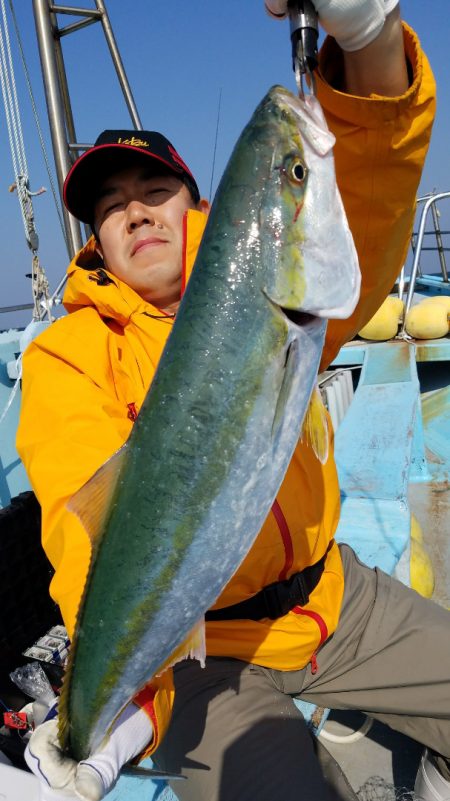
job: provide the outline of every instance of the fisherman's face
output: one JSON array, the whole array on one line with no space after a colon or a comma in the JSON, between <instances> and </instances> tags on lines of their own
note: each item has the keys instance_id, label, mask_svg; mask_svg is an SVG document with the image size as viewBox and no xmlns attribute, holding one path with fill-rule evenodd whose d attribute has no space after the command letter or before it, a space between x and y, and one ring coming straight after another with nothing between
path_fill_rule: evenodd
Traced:
<instances>
[{"instance_id":1,"label":"fisherman's face","mask_svg":"<svg viewBox=\"0 0 450 801\"><path fill-rule=\"evenodd\" d=\"M133 289L145 300L167 312L175 311L180 299L183 250L183 216L188 209L196 208L206 211L207 204L202 200L197 207L184 183L171 173L155 175L153 170L144 164L127 168L114 174L102 183L94 209L94 223L99 243L98 251L103 259L106 268Z\"/></svg>"}]
</instances>

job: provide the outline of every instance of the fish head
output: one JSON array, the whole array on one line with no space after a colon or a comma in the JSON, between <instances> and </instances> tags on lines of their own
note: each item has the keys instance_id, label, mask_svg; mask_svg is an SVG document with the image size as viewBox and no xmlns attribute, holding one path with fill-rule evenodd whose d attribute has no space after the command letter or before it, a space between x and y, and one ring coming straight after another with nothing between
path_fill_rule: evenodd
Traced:
<instances>
[{"instance_id":1,"label":"fish head","mask_svg":"<svg viewBox=\"0 0 450 801\"><path fill-rule=\"evenodd\" d=\"M287 310L294 310L324 318L347 318L353 311L359 298L360 274L356 251L336 182L333 154L334 136L328 129L321 107L315 97L300 99L282 87L275 86L269 91L256 111L253 120L257 144L260 150L270 149L271 154L270 164L266 161L268 172L260 199L258 228L260 240L261 260L266 266L264 291L273 303Z\"/></svg>"}]
</instances>

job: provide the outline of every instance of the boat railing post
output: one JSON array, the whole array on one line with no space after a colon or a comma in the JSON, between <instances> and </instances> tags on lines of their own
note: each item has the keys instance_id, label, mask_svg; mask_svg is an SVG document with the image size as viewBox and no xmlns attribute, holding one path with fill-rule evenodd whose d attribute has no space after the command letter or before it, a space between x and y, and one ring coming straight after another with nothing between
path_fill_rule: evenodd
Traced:
<instances>
[{"instance_id":1,"label":"boat railing post","mask_svg":"<svg viewBox=\"0 0 450 801\"><path fill-rule=\"evenodd\" d=\"M143 128L113 32L104 0L95 0L95 8L88 9L52 3L52 0L33 0L34 13L50 127L58 183L61 197L65 178L79 152L91 146L77 144L75 127L61 42L62 38L96 22L101 22L105 38L112 58L113 64L134 129ZM69 257L73 257L83 244L82 230L78 221L63 208L64 221ZM62 28L58 24L57 14L79 17L81 19ZM63 278L58 289L65 283Z\"/></svg>"},{"instance_id":2,"label":"boat railing post","mask_svg":"<svg viewBox=\"0 0 450 801\"><path fill-rule=\"evenodd\" d=\"M64 104L58 79L59 73L54 43L55 39L50 14L50 8L48 0L33 0L33 5L40 57L47 105L54 157L58 183L61 196L65 177L71 166L71 162L67 144L64 110ZM63 207L64 222L67 238L67 243L70 259L82 247L83 243L79 222Z\"/></svg>"},{"instance_id":3,"label":"boat railing post","mask_svg":"<svg viewBox=\"0 0 450 801\"><path fill-rule=\"evenodd\" d=\"M445 252L443 244L441 231L439 221L439 213L436 207L436 203L432 203L431 210L433 219L436 241L436 247L438 252L442 275L443 277L443 281L448 283L448 275L446 262L445 257Z\"/></svg>"},{"instance_id":4,"label":"boat railing post","mask_svg":"<svg viewBox=\"0 0 450 801\"><path fill-rule=\"evenodd\" d=\"M126 74L113 32L104 0L95 0L97 8L101 13L101 21L108 46L128 110L134 126L138 130L143 128L140 118Z\"/></svg>"},{"instance_id":5,"label":"boat railing post","mask_svg":"<svg viewBox=\"0 0 450 801\"><path fill-rule=\"evenodd\" d=\"M435 203L444 198L450 197L450 192L445 192L429 196L426 198L422 212L415 246L413 264L411 270L407 295L405 305L403 324L398 336L405 339L407 336L405 327L406 317L411 307L418 271L419 262L425 233L426 218L429 210Z\"/></svg>"}]
</instances>

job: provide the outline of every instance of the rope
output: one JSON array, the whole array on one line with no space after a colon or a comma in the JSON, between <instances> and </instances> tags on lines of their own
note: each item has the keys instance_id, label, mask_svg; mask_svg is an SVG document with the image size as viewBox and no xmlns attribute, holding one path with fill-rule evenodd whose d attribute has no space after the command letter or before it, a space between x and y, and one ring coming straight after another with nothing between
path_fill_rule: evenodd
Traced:
<instances>
[{"instance_id":1,"label":"rope","mask_svg":"<svg viewBox=\"0 0 450 801\"><path fill-rule=\"evenodd\" d=\"M67 249L68 243L67 236L57 192L45 144L36 104L34 96L21 38L16 15L13 5L13 0L9 0L9 4L18 46L30 99L35 122L47 173L56 211L58 217L61 230Z\"/></svg>"},{"instance_id":2,"label":"rope","mask_svg":"<svg viewBox=\"0 0 450 801\"><path fill-rule=\"evenodd\" d=\"M367 716L359 729L349 734L345 734L339 735L322 728L319 734L319 737L330 742L342 744L350 744L364 737L370 730L373 724L373 719Z\"/></svg>"},{"instance_id":3,"label":"rope","mask_svg":"<svg viewBox=\"0 0 450 801\"><path fill-rule=\"evenodd\" d=\"M41 266L37 255L33 255L32 264L32 272L31 276L34 305L33 320L41 320L41 308L38 300L45 297L46 305L46 309L51 321L50 312L49 289L48 281L44 270Z\"/></svg>"},{"instance_id":4,"label":"rope","mask_svg":"<svg viewBox=\"0 0 450 801\"><path fill-rule=\"evenodd\" d=\"M397 787L393 784L385 781L381 776L373 776L368 778L364 784L360 788L357 793L358 801L414 801L412 799L421 800L414 795L412 790L406 787Z\"/></svg>"},{"instance_id":5,"label":"rope","mask_svg":"<svg viewBox=\"0 0 450 801\"><path fill-rule=\"evenodd\" d=\"M2 67L1 74L1 83L5 109L16 183L19 184L19 176L27 176L28 172L18 101L12 59L9 34L4 0L1 0L1 7L3 22L3 31L0 27L0 54ZM25 231L28 235L25 217L24 216ZM22 187L18 185L18 192Z\"/></svg>"},{"instance_id":6,"label":"rope","mask_svg":"<svg viewBox=\"0 0 450 801\"><path fill-rule=\"evenodd\" d=\"M51 321L51 316L48 289L48 283L38 257L39 238L35 227L32 197L45 191L41 189L34 193L29 190L28 168L17 94L6 11L5 0L1 0L1 13L3 26L0 25L0 80L7 123L8 134L15 178L15 183L10 187L10 191L17 190L27 242L32 254L32 287L34 302L33 320L42 320L43 308Z\"/></svg>"}]
</instances>

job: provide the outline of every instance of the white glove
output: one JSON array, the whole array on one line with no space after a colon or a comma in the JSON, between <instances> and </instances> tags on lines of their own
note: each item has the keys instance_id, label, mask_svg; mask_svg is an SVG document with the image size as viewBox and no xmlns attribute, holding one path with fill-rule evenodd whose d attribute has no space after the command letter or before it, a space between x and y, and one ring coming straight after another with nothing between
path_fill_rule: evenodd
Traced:
<instances>
[{"instance_id":1,"label":"white glove","mask_svg":"<svg viewBox=\"0 0 450 801\"><path fill-rule=\"evenodd\" d=\"M341 48L347 51L359 50L372 42L382 30L386 16L398 5L399 0L312 0L318 14L321 25L330 36L334 37ZM265 0L266 9L270 15L281 19L287 15L288 0Z\"/></svg>"},{"instance_id":2,"label":"white glove","mask_svg":"<svg viewBox=\"0 0 450 801\"><path fill-rule=\"evenodd\" d=\"M121 769L125 764L143 751L153 737L153 727L148 715L134 704L130 702L124 709L113 724L110 735L105 745L88 759L78 763L63 754L59 746L57 717L46 721L36 728L31 737L25 751L25 759L30 769L40 779L41 801L66 801L77 798L87 801L100 801L116 782Z\"/></svg>"}]
</instances>

